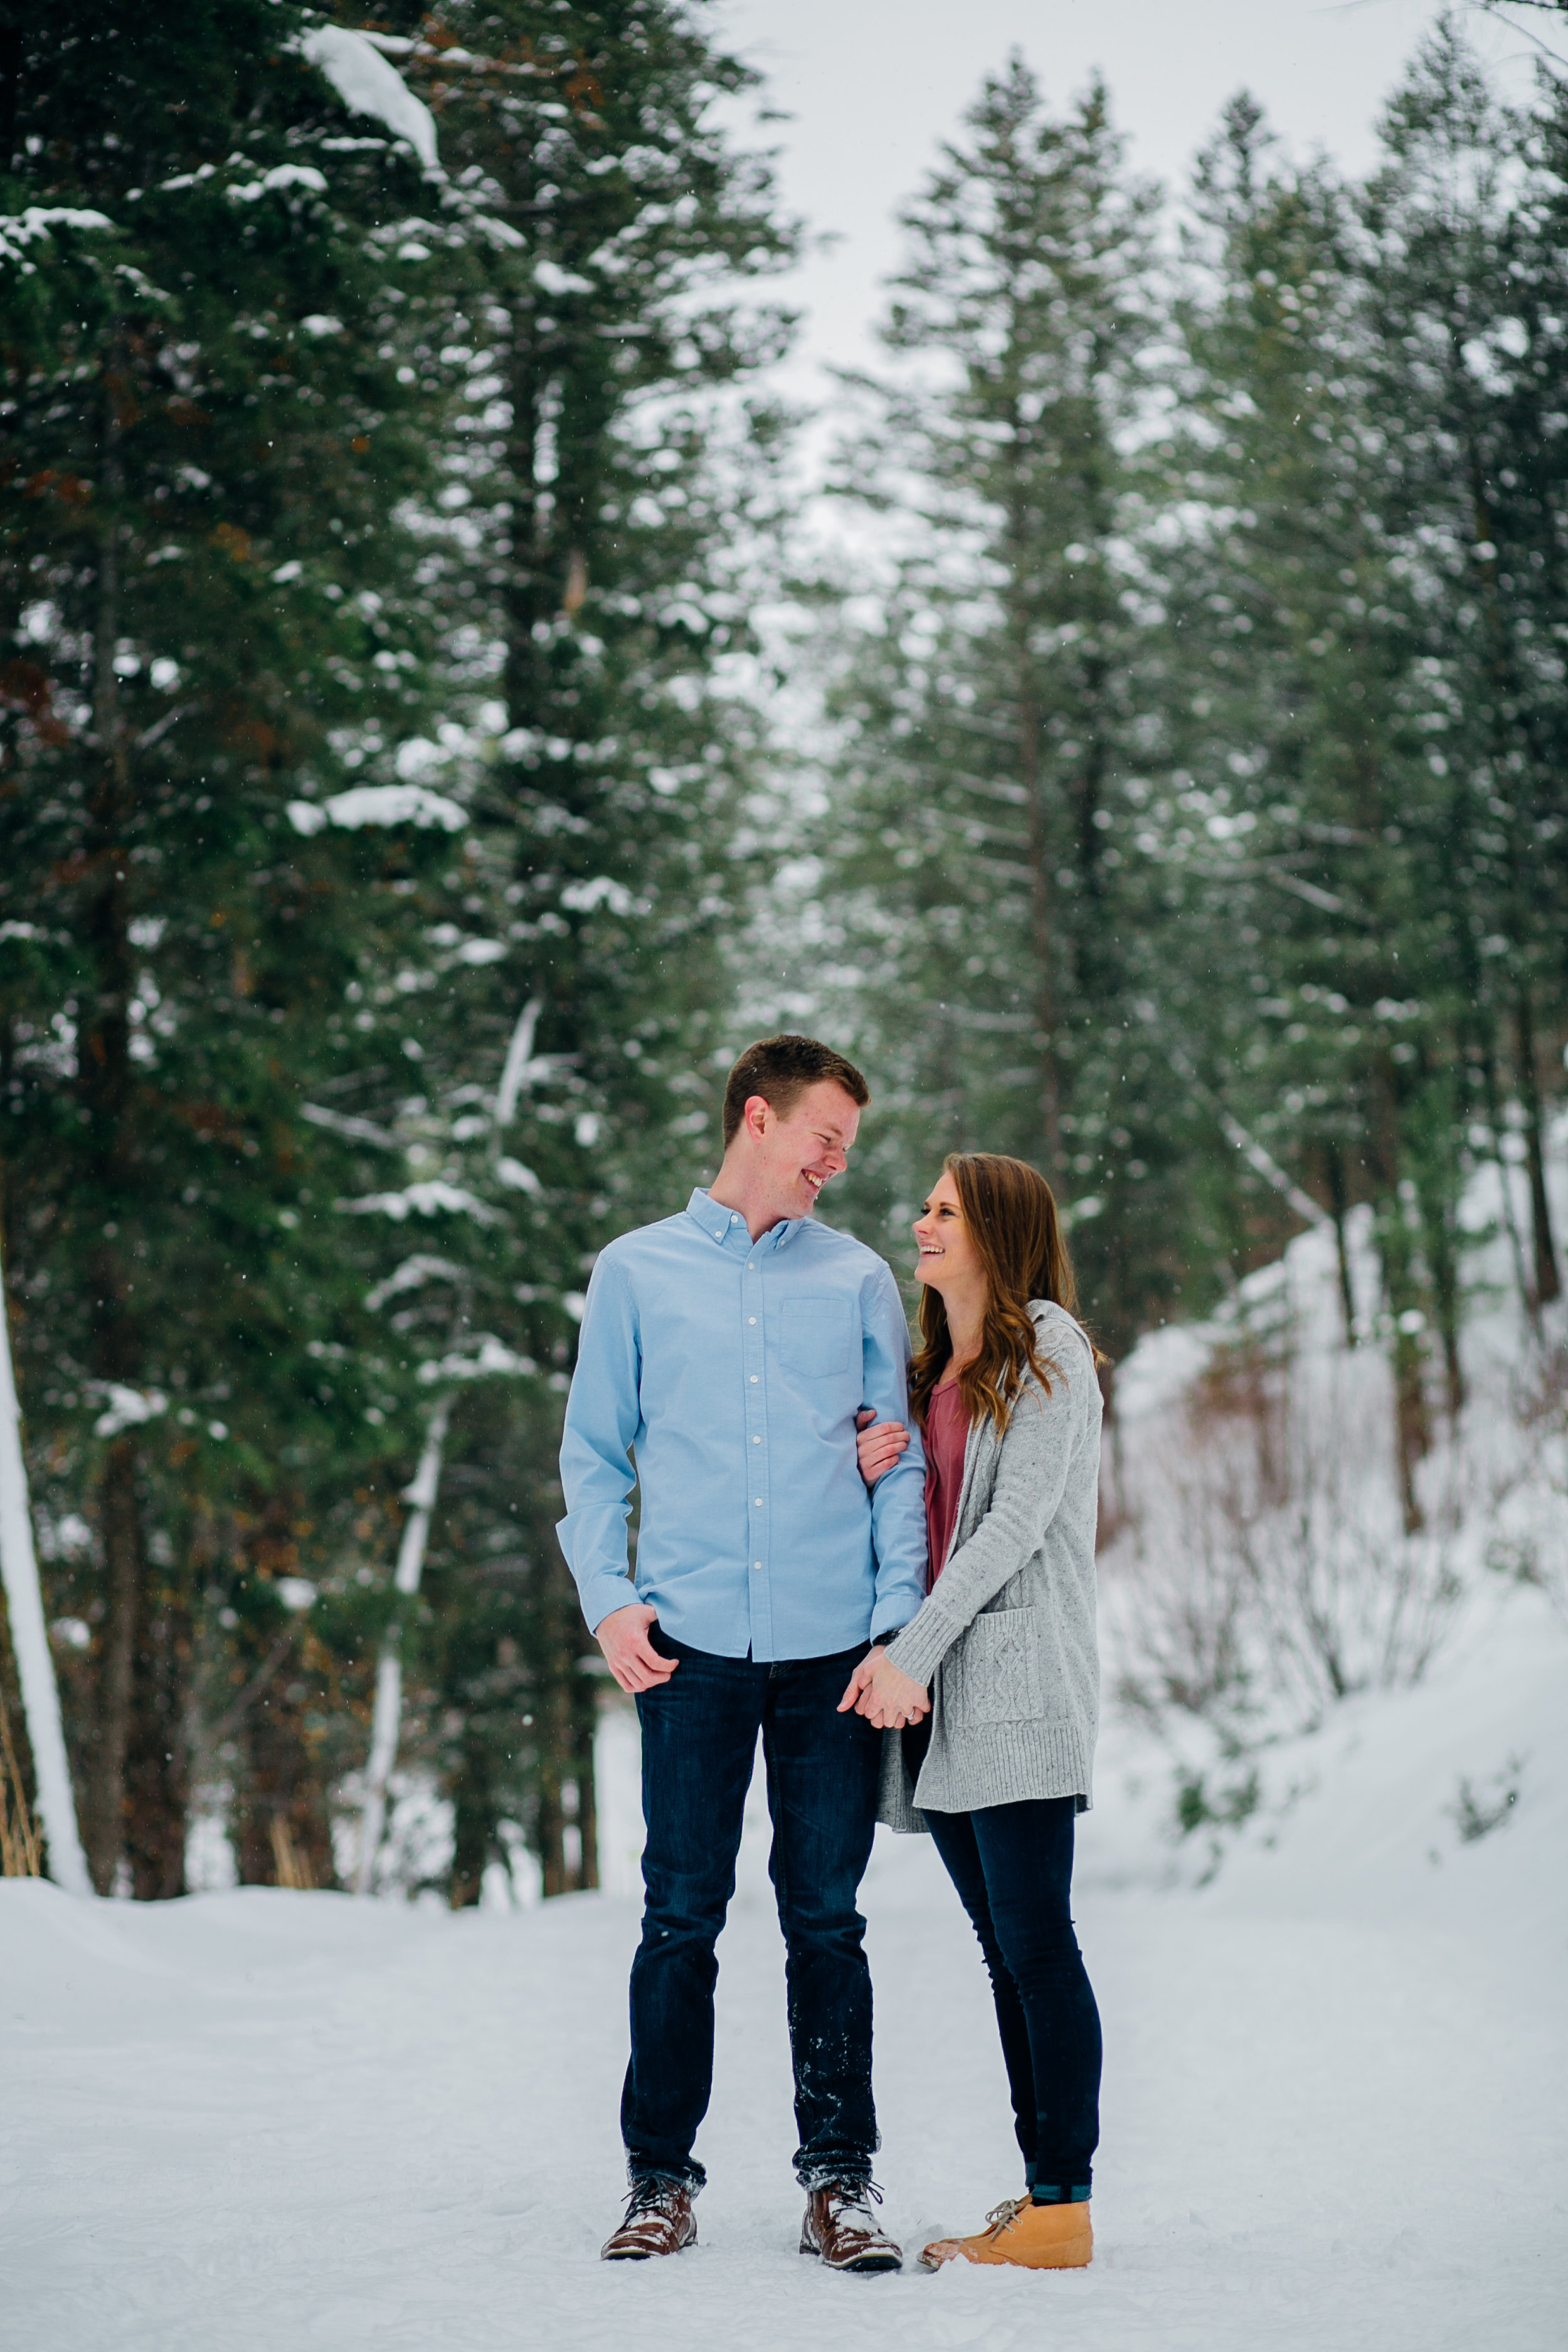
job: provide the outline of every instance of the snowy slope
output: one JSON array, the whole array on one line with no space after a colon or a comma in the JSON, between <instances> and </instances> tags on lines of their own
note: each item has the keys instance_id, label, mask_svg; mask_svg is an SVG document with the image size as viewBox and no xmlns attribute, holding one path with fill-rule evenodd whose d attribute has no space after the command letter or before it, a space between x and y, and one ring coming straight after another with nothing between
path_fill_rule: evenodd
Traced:
<instances>
[{"instance_id":1,"label":"snowy slope","mask_svg":"<svg viewBox=\"0 0 1568 2352\"><path fill-rule=\"evenodd\" d=\"M1108 2066L1094 2268L1055 2279L993 2273L838 2281L797 2254L781 1960L757 1821L721 1951L718 2090L701 2147L710 2171L696 2252L645 2270L597 2264L619 2188L616 2113L635 1904L596 1895L468 1916L255 1889L155 1906L83 1905L39 1883L0 1883L0 2300L5 2345L48 2352L279 2352L284 2347L1172 2347L1557 2352L1568 2338L1568 1634L1540 1594L1519 1591L1495 1604L1416 1690L1352 1701L1301 1759L1308 1790L1204 1890L1157 1890L1160 1807L1126 1793L1130 1749L1109 1759L1104 1801L1082 1826L1079 1927L1106 2016ZM980 2215L1015 2185L1002 2081L978 1958L927 1845L881 1836L868 1883L888 2216L908 2242ZM1467 1845L1446 1811L1460 1771L1479 1779L1522 1755L1518 1803L1491 1834Z\"/></svg>"}]
</instances>

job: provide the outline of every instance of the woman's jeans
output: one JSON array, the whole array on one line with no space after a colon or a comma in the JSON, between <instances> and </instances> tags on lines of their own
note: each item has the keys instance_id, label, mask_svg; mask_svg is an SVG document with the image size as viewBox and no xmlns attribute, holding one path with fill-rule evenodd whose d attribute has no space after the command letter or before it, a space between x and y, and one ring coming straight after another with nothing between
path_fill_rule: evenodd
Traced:
<instances>
[{"instance_id":1,"label":"woman's jeans","mask_svg":"<svg viewBox=\"0 0 1568 2352\"><path fill-rule=\"evenodd\" d=\"M632 2177L665 2176L700 2188L706 2175L690 2150L710 2099L716 1943L732 1892L747 1791L761 1732L773 1832L770 1868L786 1947L786 2000L800 2142L794 2163L803 2186L868 2178L878 2139L871 2090L871 1990L856 1895L872 1848L881 1739L861 1716L836 1712L863 1648L819 1659L763 1663L718 1656L674 1641L654 1626L652 1646L680 1662L669 1680L637 1696L642 1731L645 1916L630 1982L631 2053L622 2100L622 2131Z\"/></svg>"},{"instance_id":2,"label":"woman's jeans","mask_svg":"<svg viewBox=\"0 0 1568 2352\"><path fill-rule=\"evenodd\" d=\"M990 1978L1026 2179L1041 2202L1069 2201L1089 2197L1092 2156L1098 2144L1101 2039L1098 2009L1074 1934L1069 1907L1077 1800L1067 1798L1014 1802L962 1813L928 1811L923 1816L979 1938Z\"/></svg>"}]
</instances>

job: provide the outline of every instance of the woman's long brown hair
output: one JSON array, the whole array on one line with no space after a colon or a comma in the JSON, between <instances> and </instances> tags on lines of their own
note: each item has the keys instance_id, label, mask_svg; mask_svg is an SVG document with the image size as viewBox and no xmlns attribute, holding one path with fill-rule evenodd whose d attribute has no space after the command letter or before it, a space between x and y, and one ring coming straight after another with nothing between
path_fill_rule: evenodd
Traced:
<instances>
[{"instance_id":1,"label":"woman's long brown hair","mask_svg":"<svg viewBox=\"0 0 1568 2352\"><path fill-rule=\"evenodd\" d=\"M1030 1299L1052 1300L1076 1317L1078 1291L1052 1189L1037 1170L1019 1159L992 1153L952 1153L943 1162L944 1172L952 1177L969 1232L988 1281L980 1352L958 1375L958 1385L971 1426L986 1414L1004 1433L1030 1370L1049 1395L1053 1378L1067 1378L1059 1365L1039 1354ZM918 1311L922 1343L911 1365L909 1399L917 1423L923 1429L930 1398L952 1358L952 1346L944 1303L938 1290L924 1285Z\"/></svg>"}]
</instances>

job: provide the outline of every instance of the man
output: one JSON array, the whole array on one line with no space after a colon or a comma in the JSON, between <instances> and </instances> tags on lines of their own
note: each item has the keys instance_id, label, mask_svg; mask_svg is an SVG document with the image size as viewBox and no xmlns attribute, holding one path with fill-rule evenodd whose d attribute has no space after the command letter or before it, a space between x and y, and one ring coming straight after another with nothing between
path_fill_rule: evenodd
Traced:
<instances>
[{"instance_id":1,"label":"man","mask_svg":"<svg viewBox=\"0 0 1568 2352\"><path fill-rule=\"evenodd\" d=\"M856 1413L906 1420L907 1326L893 1276L875 1253L813 1220L821 1189L846 1167L869 1090L854 1065L815 1039L782 1034L749 1047L730 1074L723 1106L724 1156L718 1179L676 1215L618 1238L599 1255L589 1287L561 1459L567 1513L559 1531L585 1612L618 1685L637 1697L643 1747L645 1916L630 1981L631 2054L621 2105L631 2197L605 2259L647 2259L696 2242L692 2201L706 2176L691 2149L711 2092L716 1940L726 1914L759 1731L773 1829L771 1867L787 1951L786 1994L800 2141L795 2168L808 2199L800 2247L837 2269L897 2270L901 2256L872 2212L871 1991L856 1897L872 1844L880 1737L859 1714L837 1712L848 1676L874 1638L889 1636L913 1616L925 1592L923 1462L917 1441L868 1496L856 1465ZM635 1584L628 1570L627 1524L634 1451L642 1504Z\"/></svg>"}]
</instances>

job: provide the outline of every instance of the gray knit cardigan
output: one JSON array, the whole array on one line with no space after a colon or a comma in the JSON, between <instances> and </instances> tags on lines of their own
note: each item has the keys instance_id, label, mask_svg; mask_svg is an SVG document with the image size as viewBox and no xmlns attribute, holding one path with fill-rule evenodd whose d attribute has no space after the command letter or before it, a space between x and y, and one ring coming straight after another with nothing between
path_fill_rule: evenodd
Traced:
<instances>
[{"instance_id":1,"label":"gray knit cardigan","mask_svg":"<svg viewBox=\"0 0 1568 2352\"><path fill-rule=\"evenodd\" d=\"M910 1781L900 1732L885 1734L879 1818L900 1832L923 1831L922 1811L952 1812L1030 1799L1076 1796L1089 1803L1099 1705L1095 1564L1101 1400L1089 1342L1076 1321L1054 1302L1031 1302L1042 1357L1054 1367L1048 1396L1030 1374L1003 1438L987 1417L968 1433L958 1515L945 1568L917 1614L889 1645L888 1655L904 1673L932 1687L931 1737L917 1786Z\"/></svg>"}]
</instances>

